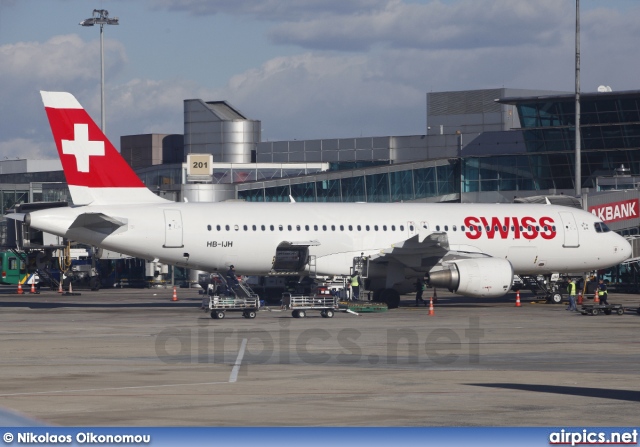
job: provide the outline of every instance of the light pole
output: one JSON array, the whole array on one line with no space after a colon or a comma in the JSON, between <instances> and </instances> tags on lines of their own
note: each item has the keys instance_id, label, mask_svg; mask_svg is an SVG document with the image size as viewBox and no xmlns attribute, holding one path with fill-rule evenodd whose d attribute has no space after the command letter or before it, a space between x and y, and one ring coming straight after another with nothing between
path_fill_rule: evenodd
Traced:
<instances>
[{"instance_id":1,"label":"light pole","mask_svg":"<svg viewBox=\"0 0 640 447\"><path fill-rule=\"evenodd\" d=\"M104 54L103 31L104 25L119 25L119 20L117 17L113 18L109 18L109 14L107 10L101 9L94 9L93 11L92 18L85 19L79 23L82 26L93 26L99 23L100 27L100 41L101 63L101 129L104 134L105 132L105 111L104 88Z\"/></svg>"}]
</instances>

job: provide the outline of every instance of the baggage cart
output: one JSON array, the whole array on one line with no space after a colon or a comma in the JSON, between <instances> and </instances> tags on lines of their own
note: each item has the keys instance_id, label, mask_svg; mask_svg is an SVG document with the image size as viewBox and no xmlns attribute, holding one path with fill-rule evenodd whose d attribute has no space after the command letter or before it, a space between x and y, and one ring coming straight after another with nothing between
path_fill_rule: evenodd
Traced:
<instances>
[{"instance_id":1,"label":"baggage cart","mask_svg":"<svg viewBox=\"0 0 640 447\"><path fill-rule=\"evenodd\" d=\"M295 295L283 294L283 305L292 310L292 316L295 318L304 318L309 310L318 310L323 318L332 318L338 309L338 297L331 295L315 295L311 296L303 295Z\"/></svg>"},{"instance_id":2,"label":"baggage cart","mask_svg":"<svg viewBox=\"0 0 640 447\"><path fill-rule=\"evenodd\" d=\"M255 318L260 306L260 302L258 297L252 298L242 298L212 295L203 299L202 307L201 308L206 311L211 311L211 318L218 319L224 319L226 311L237 312L242 312L242 316L249 319Z\"/></svg>"},{"instance_id":3,"label":"baggage cart","mask_svg":"<svg viewBox=\"0 0 640 447\"><path fill-rule=\"evenodd\" d=\"M620 304L610 304L606 305L598 304L586 304L582 306L580 312L584 315L590 315L595 316L601 314L609 315L613 314L622 315L624 314L625 310Z\"/></svg>"}]
</instances>

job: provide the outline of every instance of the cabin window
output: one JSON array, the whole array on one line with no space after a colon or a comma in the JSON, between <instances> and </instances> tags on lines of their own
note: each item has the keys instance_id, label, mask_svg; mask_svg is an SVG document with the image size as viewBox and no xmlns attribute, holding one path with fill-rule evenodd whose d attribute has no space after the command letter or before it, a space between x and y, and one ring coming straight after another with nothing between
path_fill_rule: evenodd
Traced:
<instances>
[{"instance_id":1,"label":"cabin window","mask_svg":"<svg viewBox=\"0 0 640 447\"><path fill-rule=\"evenodd\" d=\"M208 232L209 230L210 232L212 228L211 225L207 225Z\"/></svg>"},{"instance_id":2,"label":"cabin window","mask_svg":"<svg viewBox=\"0 0 640 447\"><path fill-rule=\"evenodd\" d=\"M414 232L412 231L414 231L414 226L412 225L409 226L410 231Z\"/></svg>"},{"instance_id":3,"label":"cabin window","mask_svg":"<svg viewBox=\"0 0 640 447\"><path fill-rule=\"evenodd\" d=\"M253 231L256 231L257 230L257 226L255 225L253 225L252 228Z\"/></svg>"},{"instance_id":4,"label":"cabin window","mask_svg":"<svg viewBox=\"0 0 640 447\"><path fill-rule=\"evenodd\" d=\"M279 231L283 231L284 229L283 225L279 225L278 227Z\"/></svg>"},{"instance_id":5,"label":"cabin window","mask_svg":"<svg viewBox=\"0 0 640 447\"><path fill-rule=\"evenodd\" d=\"M225 225L225 229L228 231L230 231L230 226L229 225Z\"/></svg>"},{"instance_id":6,"label":"cabin window","mask_svg":"<svg viewBox=\"0 0 640 447\"><path fill-rule=\"evenodd\" d=\"M359 225L357 225L357 231L361 231L361 226Z\"/></svg>"},{"instance_id":7,"label":"cabin window","mask_svg":"<svg viewBox=\"0 0 640 447\"><path fill-rule=\"evenodd\" d=\"M556 230L556 226L554 226L556 225L552 226L552 231L555 232Z\"/></svg>"},{"instance_id":8,"label":"cabin window","mask_svg":"<svg viewBox=\"0 0 640 447\"><path fill-rule=\"evenodd\" d=\"M404 226L402 225L400 225L399 229L401 230L399 231L404 231Z\"/></svg>"},{"instance_id":9,"label":"cabin window","mask_svg":"<svg viewBox=\"0 0 640 447\"><path fill-rule=\"evenodd\" d=\"M465 229L465 226L464 225L460 227L461 231L463 231L464 233Z\"/></svg>"},{"instance_id":10,"label":"cabin window","mask_svg":"<svg viewBox=\"0 0 640 447\"><path fill-rule=\"evenodd\" d=\"M515 230L515 228L512 224L511 229L511 231L514 232Z\"/></svg>"},{"instance_id":11,"label":"cabin window","mask_svg":"<svg viewBox=\"0 0 640 447\"><path fill-rule=\"evenodd\" d=\"M327 231L327 226L325 225L323 225L322 228L323 231Z\"/></svg>"},{"instance_id":12,"label":"cabin window","mask_svg":"<svg viewBox=\"0 0 640 447\"><path fill-rule=\"evenodd\" d=\"M244 231L248 231L248 226L246 225L243 226Z\"/></svg>"},{"instance_id":13,"label":"cabin window","mask_svg":"<svg viewBox=\"0 0 640 447\"><path fill-rule=\"evenodd\" d=\"M387 231L387 226L385 225L383 225L382 229L383 227L383 231Z\"/></svg>"},{"instance_id":14,"label":"cabin window","mask_svg":"<svg viewBox=\"0 0 640 447\"><path fill-rule=\"evenodd\" d=\"M524 231L523 230L523 226L521 224L519 227L520 232Z\"/></svg>"},{"instance_id":15,"label":"cabin window","mask_svg":"<svg viewBox=\"0 0 640 447\"><path fill-rule=\"evenodd\" d=\"M335 225L331 225L331 230L334 231L335 231L335 227L336 229Z\"/></svg>"},{"instance_id":16,"label":"cabin window","mask_svg":"<svg viewBox=\"0 0 640 447\"><path fill-rule=\"evenodd\" d=\"M490 231L491 227L490 226L486 226L486 231Z\"/></svg>"},{"instance_id":17,"label":"cabin window","mask_svg":"<svg viewBox=\"0 0 640 447\"><path fill-rule=\"evenodd\" d=\"M270 225L270 230L272 231L276 230L275 229L274 225Z\"/></svg>"},{"instance_id":18,"label":"cabin window","mask_svg":"<svg viewBox=\"0 0 640 447\"><path fill-rule=\"evenodd\" d=\"M528 232L532 231L532 226L528 226L527 229L527 231L530 231Z\"/></svg>"},{"instance_id":19,"label":"cabin window","mask_svg":"<svg viewBox=\"0 0 640 447\"><path fill-rule=\"evenodd\" d=\"M540 230L540 227L538 226L535 227L537 232L538 231Z\"/></svg>"},{"instance_id":20,"label":"cabin window","mask_svg":"<svg viewBox=\"0 0 640 447\"><path fill-rule=\"evenodd\" d=\"M216 225L217 232L218 231L222 230L221 229L221 226L220 225Z\"/></svg>"},{"instance_id":21,"label":"cabin window","mask_svg":"<svg viewBox=\"0 0 640 447\"><path fill-rule=\"evenodd\" d=\"M456 225L454 225L453 224L452 229L454 232L458 230L457 229Z\"/></svg>"},{"instance_id":22,"label":"cabin window","mask_svg":"<svg viewBox=\"0 0 640 447\"><path fill-rule=\"evenodd\" d=\"M262 231L266 231L266 229L265 225L261 225L261 229Z\"/></svg>"},{"instance_id":23,"label":"cabin window","mask_svg":"<svg viewBox=\"0 0 640 447\"><path fill-rule=\"evenodd\" d=\"M444 227L444 231L448 231L448 225L445 225Z\"/></svg>"},{"instance_id":24,"label":"cabin window","mask_svg":"<svg viewBox=\"0 0 640 447\"><path fill-rule=\"evenodd\" d=\"M314 225L314 231L318 231L318 225Z\"/></svg>"},{"instance_id":25,"label":"cabin window","mask_svg":"<svg viewBox=\"0 0 640 447\"><path fill-rule=\"evenodd\" d=\"M395 225L391 225L391 230L394 231L395 231Z\"/></svg>"},{"instance_id":26,"label":"cabin window","mask_svg":"<svg viewBox=\"0 0 640 447\"><path fill-rule=\"evenodd\" d=\"M348 228L349 231L353 231L353 226L351 225L349 225Z\"/></svg>"},{"instance_id":27,"label":"cabin window","mask_svg":"<svg viewBox=\"0 0 640 447\"><path fill-rule=\"evenodd\" d=\"M436 231L440 231L440 226L438 225L436 225Z\"/></svg>"},{"instance_id":28,"label":"cabin window","mask_svg":"<svg viewBox=\"0 0 640 447\"><path fill-rule=\"evenodd\" d=\"M300 225L296 225L296 229L297 231L301 231L301 226Z\"/></svg>"},{"instance_id":29,"label":"cabin window","mask_svg":"<svg viewBox=\"0 0 640 447\"><path fill-rule=\"evenodd\" d=\"M305 225L305 231L309 231L310 228L309 225Z\"/></svg>"},{"instance_id":30,"label":"cabin window","mask_svg":"<svg viewBox=\"0 0 640 447\"><path fill-rule=\"evenodd\" d=\"M344 231L344 226L342 225L340 225L340 231Z\"/></svg>"},{"instance_id":31,"label":"cabin window","mask_svg":"<svg viewBox=\"0 0 640 447\"><path fill-rule=\"evenodd\" d=\"M368 225L365 226L366 231L370 231L370 226Z\"/></svg>"}]
</instances>

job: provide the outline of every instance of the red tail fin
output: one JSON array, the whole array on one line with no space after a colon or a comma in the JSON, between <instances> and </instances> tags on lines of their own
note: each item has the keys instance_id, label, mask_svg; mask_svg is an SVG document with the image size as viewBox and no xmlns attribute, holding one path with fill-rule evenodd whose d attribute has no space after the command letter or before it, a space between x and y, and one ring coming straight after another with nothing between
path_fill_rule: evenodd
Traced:
<instances>
[{"instance_id":1,"label":"red tail fin","mask_svg":"<svg viewBox=\"0 0 640 447\"><path fill-rule=\"evenodd\" d=\"M72 94L64 92L41 92L42 98L65 175L75 205L122 203L143 203L165 201L147 189L139 178Z\"/></svg>"}]
</instances>

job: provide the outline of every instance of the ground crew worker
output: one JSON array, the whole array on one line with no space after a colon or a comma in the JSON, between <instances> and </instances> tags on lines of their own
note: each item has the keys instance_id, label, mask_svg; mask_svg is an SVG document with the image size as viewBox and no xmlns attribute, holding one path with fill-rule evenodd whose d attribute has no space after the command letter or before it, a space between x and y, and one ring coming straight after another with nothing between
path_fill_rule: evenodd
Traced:
<instances>
[{"instance_id":1,"label":"ground crew worker","mask_svg":"<svg viewBox=\"0 0 640 447\"><path fill-rule=\"evenodd\" d=\"M605 283L604 283L602 279L599 280L598 291L598 295L600 302L600 304L604 305L608 305L609 304L607 300L608 296L607 287Z\"/></svg>"},{"instance_id":2,"label":"ground crew worker","mask_svg":"<svg viewBox=\"0 0 640 447\"><path fill-rule=\"evenodd\" d=\"M577 288L576 284L575 279L571 279L571 280L568 285L567 290L569 294L569 308L568 306L566 310L573 311L577 311L576 304L576 290Z\"/></svg>"},{"instance_id":3,"label":"ground crew worker","mask_svg":"<svg viewBox=\"0 0 640 447\"><path fill-rule=\"evenodd\" d=\"M356 270L353 275L352 275L350 280L351 282L352 296L352 300L355 300L354 301L359 299L359 289L360 283L359 272Z\"/></svg>"},{"instance_id":4,"label":"ground crew worker","mask_svg":"<svg viewBox=\"0 0 640 447\"><path fill-rule=\"evenodd\" d=\"M416 285L416 306L417 308L419 306L419 302L423 302L425 306L427 305L425 300L423 299L422 294L423 296L423 292L426 288L425 284L422 280L418 279L417 278Z\"/></svg>"}]
</instances>

